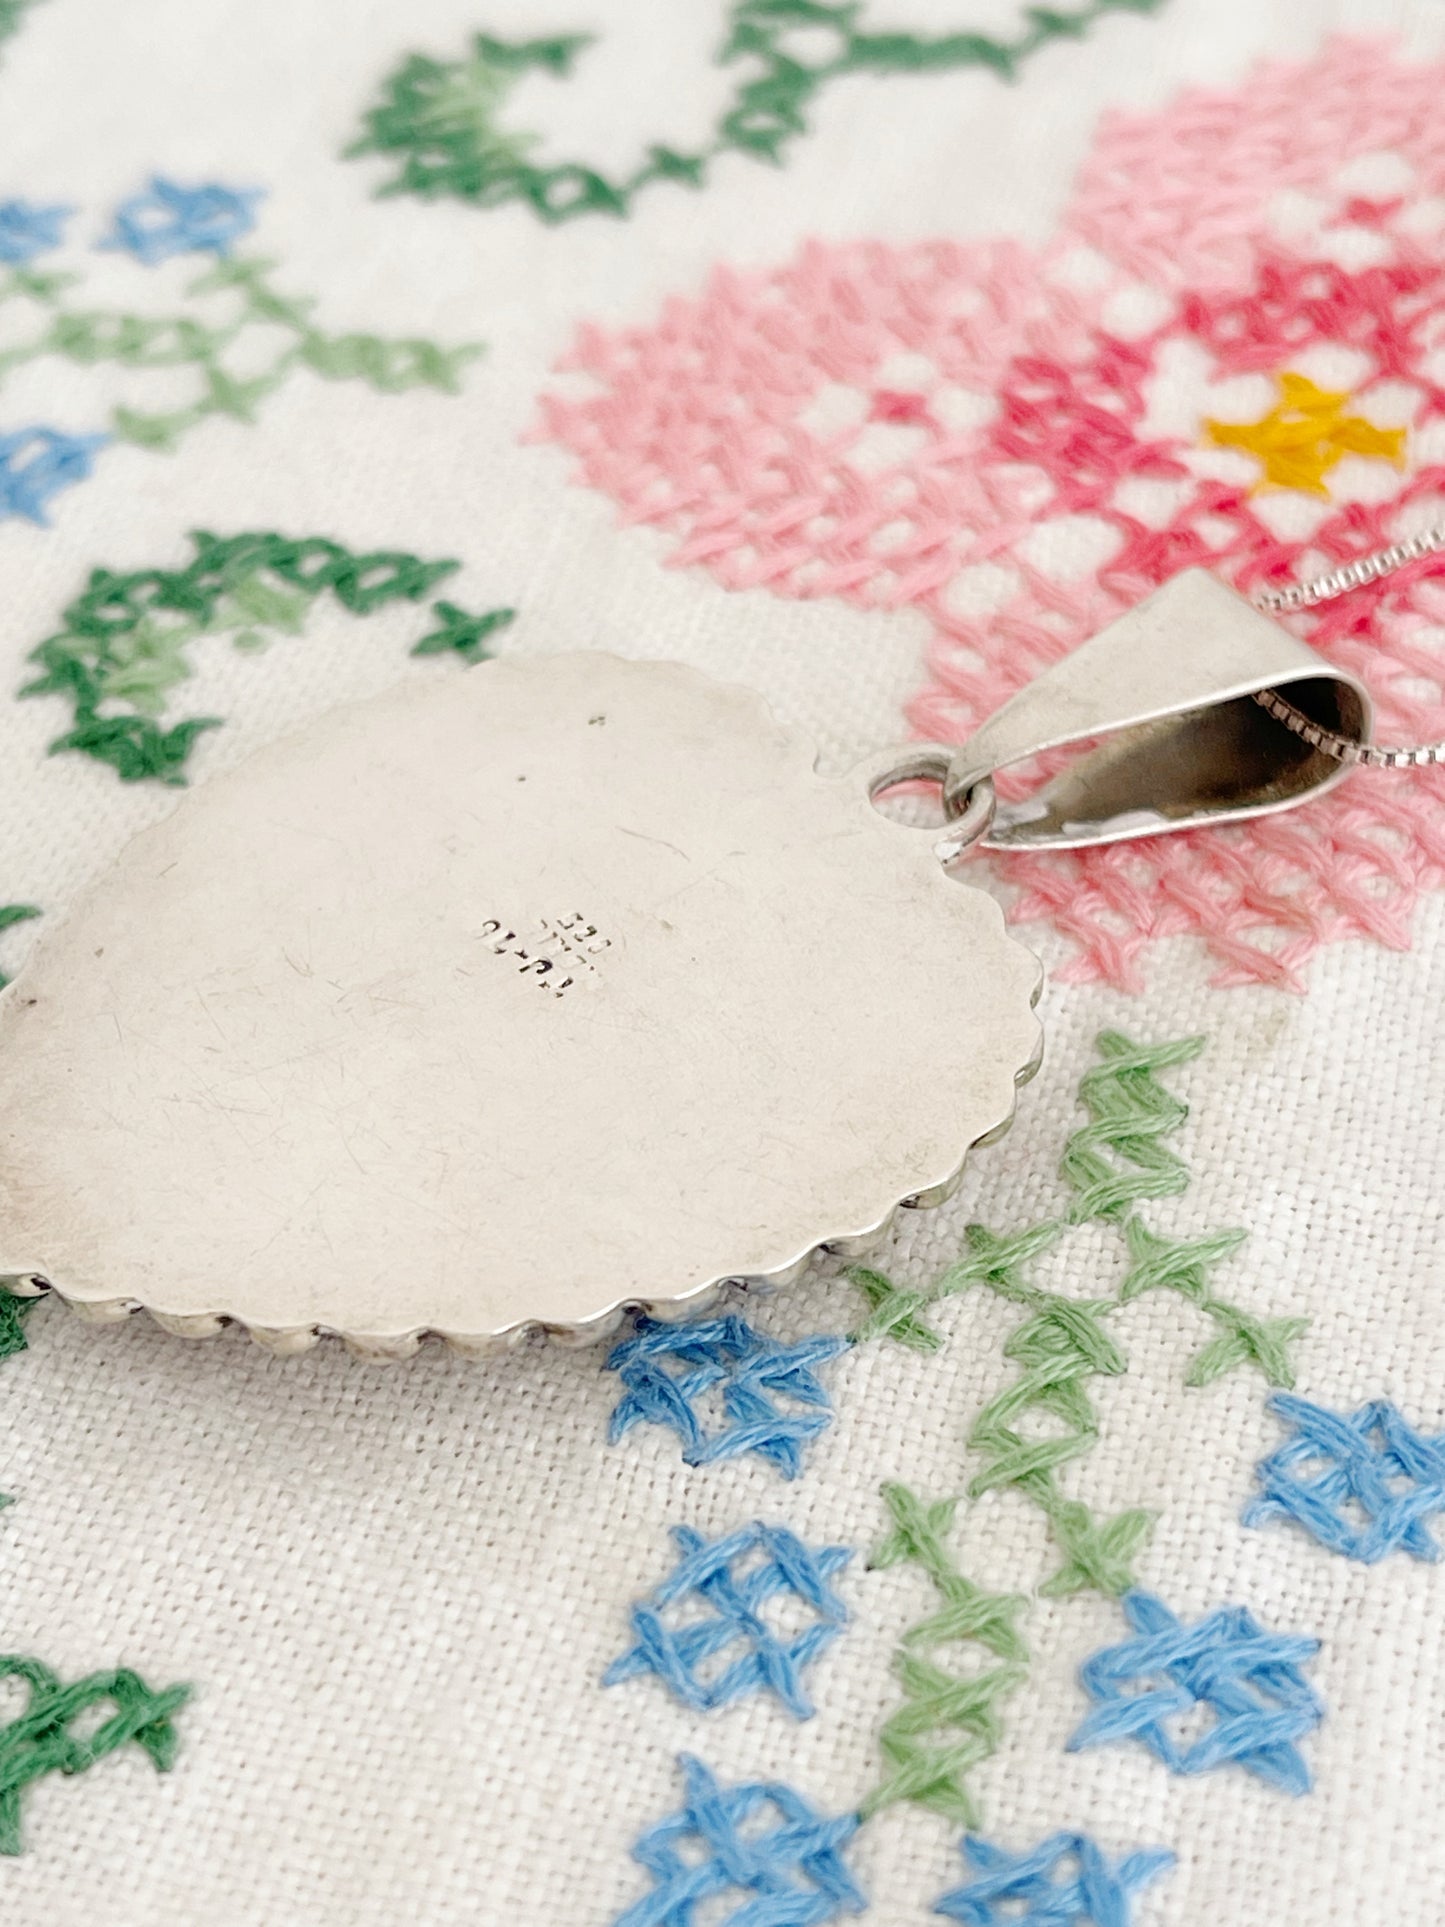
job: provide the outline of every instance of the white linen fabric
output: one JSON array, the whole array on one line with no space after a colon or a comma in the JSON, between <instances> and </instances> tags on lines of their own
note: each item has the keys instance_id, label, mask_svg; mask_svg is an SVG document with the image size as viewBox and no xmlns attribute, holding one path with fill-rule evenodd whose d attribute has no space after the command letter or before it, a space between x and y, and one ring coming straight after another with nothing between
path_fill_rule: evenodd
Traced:
<instances>
[{"instance_id":1,"label":"white linen fabric","mask_svg":"<svg viewBox=\"0 0 1445 1927\"><path fill-rule=\"evenodd\" d=\"M191 1682L175 1770L159 1779L138 1747L24 1793L25 1856L0 1866L0 1915L14 1927L396 1927L603 1927L649 1887L628 1846L681 1802L680 1752L702 1756L724 1781L781 1779L828 1815L853 1811L879 1778L878 1729L900 1698L890 1659L931 1598L915 1568L866 1569L887 1524L878 1485L897 1478L928 1500L961 1493L979 1467L965 1434L1014 1369L1002 1351L1018 1309L973 1292L930 1314L947 1344L932 1357L880 1340L822 1368L836 1412L792 1483L754 1456L688 1469L672 1432L642 1425L609 1447L606 1420L621 1390L596 1353L539 1344L482 1364L430 1347L408 1365L364 1365L334 1344L282 1361L235 1334L193 1345L147 1322L92 1329L53 1305L32 1316L29 1350L0 1367L0 1647L37 1655L67 1679L126 1663L152 1683ZM667 544L570 479L571 457L524 440L550 369L583 320L642 321L720 262L775 263L809 237L1048 236L1103 110L1160 106L1190 82L1238 83L1260 56L1308 56L1330 30L1394 29L1406 54L1445 53L1439 0L1169 0L1155 15L1116 14L1037 53L1014 87L973 69L837 85L778 170L725 156L701 194L658 188L625 219L543 225L526 209L370 197L382 164L339 157L384 78L412 48L455 58L470 33L598 35L566 88L528 74L516 99L550 147L623 168L645 138L697 145L726 98L713 0L662 10L635 0L352 0L137 0L121 9L39 0L0 51L0 195L76 205L71 245L43 265L82 267L95 302L135 264L88 250L110 209L154 174L265 190L253 243L326 328L487 344L455 394L296 377L245 422L216 416L167 454L118 447L50 506L51 526L0 520L0 896L56 914L180 793L45 748L64 723L56 702L9 700L91 568L180 567L188 530L271 529L464 562L438 594L520 611L498 650L603 649L676 658L757 688L837 766L903 735L902 703L922 682L923 617L723 590L705 572L662 567ZM1182 1779L1137 1745L1064 1752L1086 1708L1079 1663L1126 1633L1118 1606L1094 1593L1037 1602L1026 1619L1033 1667L975 1784L985 1837L1019 1853L1062 1827L1089 1833L1112 1854L1163 1845L1179 1865L1135 1902L1138 1927L1435 1923L1445 1880L1445 1680L1440 1569L1398 1553L1372 1568L1332 1555L1295 1527L1242 1528L1255 1463L1282 1439L1256 1372L1184 1389L1208 1323L1178 1296L1159 1292L1118 1314L1129 1374L1097 1385L1102 1436L1063 1482L1102 1515L1140 1504L1160 1515L1139 1579L1184 1618L1239 1602L1272 1631L1315 1635L1325 1723L1303 1742L1315 1790L1294 1800L1237 1768ZM1201 1032L1204 1054L1164 1079L1192 1108L1174 1144L1193 1180L1147 1219L1173 1237L1247 1226L1227 1294L1262 1316L1308 1316L1298 1390L1337 1411L1389 1397L1423 1434L1445 1430L1442 1218L1445 901L1426 902L1411 952L1338 944L1313 960L1308 994L1209 987L1213 967L1188 938L1155 954L1145 995L1051 982L1045 1064L1005 1141L975 1155L951 1204L908 1219L876 1261L901 1285L925 1284L959 1253L969 1221L1007 1232L1069 1207L1057 1165L1102 1028L1151 1043ZM603 1690L601 1673L629 1642L627 1610L672 1568L671 1525L721 1535L757 1517L856 1554L837 1582L852 1619L809 1678L818 1714L801 1724L765 1695L695 1715L647 1678ZM191 759L196 783L345 698L465 667L408 658L418 611L394 602L361 622L327 605L261 656L198 646L188 708L226 718ZM847 1852L878 1927L914 1924L965 1877L954 1824L900 1805L871 1818ZM1011 1490L961 1507L950 1546L980 1585L1030 1592L1057 1564L1037 1512ZM50 361L20 367L0 397L0 428L98 420L114 371ZM800 1285L741 1305L757 1328L786 1339L855 1326L859 1294L826 1260ZM1017 26L1014 0L875 0L869 25L925 32ZM1124 1262L1113 1230L1076 1230L1035 1275L1080 1297L1111 1289ZM193 256L155 270L156 304L206 264ZM4 937L6 968L22 966L30 925Z\"/></svg>"}]
</instances>

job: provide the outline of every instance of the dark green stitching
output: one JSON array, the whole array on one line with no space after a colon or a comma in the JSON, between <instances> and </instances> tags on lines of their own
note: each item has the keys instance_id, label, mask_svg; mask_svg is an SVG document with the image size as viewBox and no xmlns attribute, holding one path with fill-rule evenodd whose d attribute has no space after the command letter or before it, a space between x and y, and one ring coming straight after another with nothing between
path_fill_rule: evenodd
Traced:
<instances>
[{"instance_id":1,"label":"dark green stitching","mask_svg":"<svg viewBox=\"0 0 1445 1927\"><path fill-rule=\"evenodd\" d=\"M67 1687L40 1660L14 1655L0 1655L0 1678L20 1678L30 1689L25 1712L0 1729L0 1854L13 1856L22 1852L21 1792L35 1780L56 1770L70 1777L87 1769L132 1739L147 1753L159 1773L170 1770L178 1744L171 1717L189 1698L189 1688L179 1685L155 1692L128 1668L94 1674ZM108 1700L116 1710L87 1739L78 1739L66 1730L85 1711Z\"/></svg>"},{"instance_id":2,"label":"dark green stitching","mask_svg":"<svg viewBox=\"0 0 1445 1927\"><path fill-rule=\"evenodd\" d=\"M1078 38L1109 13L1153 14L1165 0L1090 0L1072 9L1030 8L1020 31L1010 39L969 31L934 36L864 30L862 0L830 5L820 0L734 0L717 64L756 63L754 77L741 81L707 144L693 154L654 144L631 174L615 180L580 162L541 163L531 158L539 137L502 129L497 120L518 77L530 67L564 78L593 36L580 33L514 42L478 32L466 57L448 62L413 53L384 81L381 99L363 115L364 135L344 151L349 158L375 152L399 159L398 171L376 190L381 195L451 196L485 209L520 202L549 225L590 214L627 215L638 193L660 180L701 188L712 161L731 152L779 165L790 142L808 131L808 112L831 81L855 73L889 74L984 68L1009 81L1037 50L1060 38ZM833 56L809 64L788 50L787 35L799 29L832 33Z\"/></svg>"},{"instance_id":3,"label":"dark green stitching","mask_svg":"<svg viewBox=\"0 0 1445 1927\"><path fill-rule=\"evenodd\" d=\"M474 616L445 600L439 600L432 605L433 611L440 619L439 627L421 638L409 652L415 657L454 651L470 665L486 658L489 653L485 646L486 639L515 618L515 609L499 608Z\"/></svg>"},{"instance_id":4,"label":"dark green stitching","mask_svg":"<svg viewBox=\"0 0 1445 1927\"><path fill-rule=\"evenodd\" d=\"M0 1728L0 1856L14 1856L22 1853L21 1798L27 1786L48 1773L79 1774L132 1740L141 1747L160 1773L170 1770L179 1744L171 1716L190 1698L190 1688L181 1684L154 1691L133 1671L123 1668L92 1674L67 1686L40 1660L23 1655L0 1654L0 1680L16 1678L29 1687L24 1711ZM23 1324L43 1298L17 1296L0 1285L0 1360L29 1347ZM68 1731L79 1717L108 1700L115 1711L83 1739ZM0 1506L12 1503L8 1497L0 1497Z\"/></svg>"},{"instance_id":5,"label":"dark green stitching","mask_svg":"<svg viewBox=\"0 0 1445 1927\"><path fill-rule=\"evenodd\" d=\"M18 366L53 355L87 366L108 361L132 370L194 370L194 394L184 405L156 413L118 405L111 414L110 429L116 437L154 450L173 451L186 434L213 415L254 423L260 404L303 367L328 380L362 380L381 392L397 393L420 385L457 393L465 364L483 350L475 343L445 349L423 338L388 339L364 334L328 335L310 324L311 300L279 294L268 278L276 263L262 258L220 258L186 291L210 309L216 296L229 309L223 319L205 320L194 314L156 316L68 307L66 292L78 277L15 266L0 281L0 303L18 303L38 312L27 336L22 321L6 332L24 337L0 354L0 381ZM227 360L229 350L269 346L278 332L284 337L257 369L245 373Z\"/></svg>"},{"instance_id":6,"label":"dark green stitching","mask_svg":"<svg viewBox=\"0 0 1445 1927\"><path fill-rule=\"evenodd\" d=\"M42 1296L23 1297L0 1286L0 1360L28 1349L28 1341L22 1323L42 1301Z\"/></svg>"},{"instance_id":7,"label":"dark green stitching","mask_svg":"<svg viewBox=\"0 0 1445 1927\"><path fill-rule=\"evenodd\" d=\"M421 602L438 582L461 566L455 559L428 560L399 550L355 553L324 537L292 539L273 532L248 532L226 538L194 530L192 560L181 570L150 569L123 573L95 568L84 591L64 609L62 629L30 653L44 673L21 689L21 696L61 695L71 703L74 726L48 746L51 754L75 750L111 766L124 781L184 782L184 766L200 734L221 724L217 717L191 717L164 727L160 720L172 691L192 673L188 649L201 636L229 632L238 649L260 649L274 631L296 634L317 597L328 591L350 612L364 616L391 601ZM475 616L444 600L431 605L440 625L415 643L412 654L456 653L470 664L486 656L485 639L514 618L513 609L497 609Z\"/></svg>"},{"instance_id":8,"label":"dark green stitching","mask_svg":"<svg viewBox=\"0 0 1445 1927\"><path fill-rule=\"evenodd\" d=\"M17 924L37 918L42 914L37 906L25 904L10 904L0 906L0 932ZM12 979L0 971L0 989L5 988ZM3 1343L3 1329L0 1329L0 1357L7 1355ZM0 1305L0 1316L3 1316L3 1305Z\"/></svg>"},{"instance_id":9,"label":"dark green stitching","mask_svg":"<svg viewBox=\"0 0 1445 1927\"><path fill-rule=\"evenodd\" d=\"M870 1559L870 1569L881 1569L907 1560L928 1573L942 1601L941 1609L906 1632L893 1663L904 1689L904 1702L880 1730L880 1746L887 1764L886 1776L862 1804L864 1817L903 1799L923 1805L958 1825L977 1826L979 1815L965 1778L996 1751L1002 1732L997 1703L1017 1690L1027 1676L1028 1650L1014 1622L1027 1603L1021 1595L988 1594L964 1577L941 1543L951 1529L958 1501L950 1498L926 1506L901 1484L888 1484L881 1488L893 1520L893 1530ZM960 1676L948 1671L932 1656L939 1648L974 1641L1002 1663Z\"/></svg>"}]
</instances>

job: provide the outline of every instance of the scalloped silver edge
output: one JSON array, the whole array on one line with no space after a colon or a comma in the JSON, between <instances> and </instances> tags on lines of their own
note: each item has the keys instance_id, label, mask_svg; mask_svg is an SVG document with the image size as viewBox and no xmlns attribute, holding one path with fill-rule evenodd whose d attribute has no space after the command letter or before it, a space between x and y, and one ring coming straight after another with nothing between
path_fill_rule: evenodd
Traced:
<instances>
[{"instance_id":1,"label":"scalloped silver edge","mask_svg":"<svg viewBox=\"0 0 1445 1927\"><path fill-rule=\"evenodd\" d=\"M711 1306L729 1289L786 1286L797 1281L819 1253L858 1260L876 1251L891 1235L901 1210L937 1208L954 1196L972 1152L1002 1139L1015 1121L1018 1091L1036 1075L1042 1059L1043 1033L1040 1025L1033 1056L1014 1076L1014 1094L1005 1116L968 1145L948 1178L928 1189L906 1195L873 1224L847 1236L821 1241L767 1273L724 1275L675 1299L619 1300L591 1319L567 1325L525 1319L498 1333L467 1334L424 1327L400 1335L348 1332L319 1324L290 1327L259 1327L231 1313L167 1314L130 1297L91 1302L67 1297L63 1284L36 1272L0 1273L0 1286L21 1297L55 1296L84 1323L114 1325L142 1311L167 1334L194 1339L214 1338L231 1325L240 1325L254 1341L279 1357L294 1357L312 1349L323 1338L338 1338L353 1356L369 1362L396 1362L416 1356L428 1338L437 1338L465 1358L489 1358L510 1352L537 1333L569 1348L595 1347L613 1336L628 1317L640 1311L663 1320L680 1320ZM1041 966L1029 1004L1036 1009L1044 982Z\"/></svg>"}]
</instances>

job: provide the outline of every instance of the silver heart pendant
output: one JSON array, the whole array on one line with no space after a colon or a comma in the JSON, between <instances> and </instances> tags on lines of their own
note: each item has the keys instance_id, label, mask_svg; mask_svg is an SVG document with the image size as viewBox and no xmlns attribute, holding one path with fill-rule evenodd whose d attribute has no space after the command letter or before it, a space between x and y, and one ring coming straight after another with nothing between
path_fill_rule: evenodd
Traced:
<instances>
[{"instance_id":1,"label":"silver heart pendant","mask_svg":"<svg viewBox=\"0 0 1445 1927\"><path fill-rule=\"evenodd\" d=\"M0 1275L20 1289L51 1288L85 1316L110 1320L142 1306L170 1331L204 1336L233 1319L283 1353L335 1332L365 1356L406 1356L432 1331L466 1352L487 1352L538 1326L569 1338L602 1337L631 1306L671 1316L702 1305L724 1280L786 1280L822 1245L858 1252L885 1232L899 1204L938 1202L953 1186L969 1148L1005 1126L1039 1049L1038 968L989 897L946 876L929 838L878 815L863 780L819 776L810 745L777 725L757 697L674 666L588 654L493 663L337 711L184 799L169 820L138 837L0 999Z\"/></svg>"}]
</instances>

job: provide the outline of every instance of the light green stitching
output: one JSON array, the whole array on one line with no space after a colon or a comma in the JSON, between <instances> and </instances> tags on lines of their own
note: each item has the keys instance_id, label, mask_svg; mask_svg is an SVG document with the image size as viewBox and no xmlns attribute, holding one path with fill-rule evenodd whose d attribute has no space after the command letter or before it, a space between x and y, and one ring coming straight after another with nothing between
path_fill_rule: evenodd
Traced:
<instances>
[{"instance_id":1,"label":"light green stitching","mask_svg":"<svg viewBox=\"0 0 1445 1927\"><path fill-rule=\"evenodd\" d=\"M941 1348L942 1339L917 1315L941 1294L933 1290L903 1290L883 1274L869 1268L860 1266L848 1269L847 1276L862 1291L870 1309L870 1317L850 1335L855 1344L886 1335L913 1349L925 1352L935 1352Z\"/></svg>"},{"instance_id":2,"label":"light green stitching","mask_svg":"<svg viewBox=\"0 0 1445 1927\"><path fill-rule=\"evenodd\" d=\"M421 602L437 583L461 566L455 559L428 560L403 551L354 552L324 537L293 539L274 532L249 532L225 538L194 530L192 560L180 570L92 571L86 588L64 611L62 629L30 653L44 673L21 689L21 696L63 695L72 705L73 727L49 744L50 753L77 750L111 766L124 781L184 782L184 767L200 733L219 726L219 718L191 716L163 728L161 720L173 690L192 674L190 647L202 637L229 633L234 646L247 652L264 648L276 633L299 634L315 600L327 591L352 614L366 615L390 601ZM414 643L412 654L455 653L471 664L486 656L485 639L514 619L515 611L504 607L473 616L451 602L431 604L439 625Z\"/></svg>"},{"instance_id":3,"label":"light green stitching","mask_svg":"<svg viewBox=\"0 0 1445 1927\"><path fill-rule=\"evenodd\" d=\"M177 368L193 370L192 397L180 406L153 412L122 405L113 409L109 426L116 437L153 450L171 451L201 422L218 415L253 424L260 405L302 368L330 380L360 380L387 394L423 386L457 393L465 364L483 351L477 343L445 348L420 337L390 339L364 334L328 335L310 323L311 300L279 294L269 279L275 263L260 257L221 258L186 290L195 312L155 316L71 306L68 291L79 277L17 266L0 280L0 302L13 308L7 335L20 338L0 354L0 382L16 368L52 356L90 367L108 361L126 369L166 371L166 390L173 388ZM282 341L265 352L259 366L244 373L237 363L271 344L279 332ZM216 319L202 318L219 304L224 312Z\"/></svg>"},{"instance_id":4,"label":"light green stitching","mask_svg":"<svg viewBox=\"0 0 1445 1927\"><path fill-rule=\"evenodd\" d=\"M1117 1032L1105 1032L1096 1040L1102 1062L1083 1075L1078 1092L1091 1121L1070 1136L1060 1166L1077 1199L1067 1224L1048 1220L1003 1239L979 1226L968 1227L968 1251L929 1286L904 1291L876 1269L853 1268L846 1274L864 1293L870 1315L850 1335L856 1343L887 1335L920 1350L936 1350L940 1341L921 1316L933 1303L979 1284L1019 1303L1035 1302L1023 1269L1067 1233L1068 1225L1096 1219L1118 1228L1132 1261L1117 1298L1124 1305L1150 1289L1174 1289L1214 1320L1221 1333L1192 1364L1186 1383L1203 1386L1238 1364L1253 1363L1276 1385L1294 1383L1287 1347L1307 1329L1307 1319L1259 1319L1211 1293L1206 1272L1236 1253L1248 1233L1229 1229L1192 1242L1160 1239L1133 1213L1138 1202L1182 1193L1190 1183L1187 1165L1164 1141L1188 1119L1188 1107L1158 1082L1158 1073L1192 1061L1204 1047L1201 1037L1141 1048Z\"/></svg>"},{"instance_id":5,"label":"light green stitching","mask_svg":"<svg viewBox=\"0 0 1445 1927\"><path fill-rule=\"evenodd\" d=\"M344 151L349 158L374 152L398 159L398 172L376 191L383 195L451 196L485 208L520 202L549 225L589 214L627 215L638 193L661 180L702 187L712 161L731 152L779 165L789 144L808 131L808 112L831 82L855 73L892 74L980 68L1011 81L1029 56L1061 37L1080 38L1098 20L1111 13L1153 14L1165 0L1089 0L1073 9L1030 8L1023 28L1010 39L969 31L927 36L901 31L868 32L860 0L733 0L718 65L752 64L705 146L689 154L655 143L632 173L613 180L586 163L534 161L537 136L503 129L499 119L517 79L530 67L564 79L593 36L577 33L515 42L478 32L466 57L451 62L412 54L385 80L380 100L363 115L364 135ZM832 51L809 61L790 45L791 34L830 35Z\"/></svg>"},{"instance_id":6,"label":"light green stitching","mask_svg":"<svg viewBox=\"0 0 1445 1927\"><path fill-rule=\"evenodd\" d=\"M1192 1387L1205 1386L1239 1364L1254 1364L1273 1386L1287 1388L1295 1382L1287 1347L1307 1330L1309 1320L1297 1317L1258 1319L1212 1294L1207 1274L1242 1245L1248 1234L1238 1230L1220 1232L1195 1241L1172 1241L1152 1234L1139 1218L1130 1218L1123 1224L1133 1265L1120 1288L1119 1303L1127 1303L1153 1288L1177 1291L1209 1316L1221 1330L1192 1361L1185 1382Z\"/></svg>"},{"instance_id":7,"label":"light green stitching","mask_svg":"<svg viewBox=\"0 0 1445 1927\"><path fill-rule=\"evenodd\" d=\"M1061 1223L1043 1222L1009 1238L999 1238L980 1225L967 1226L968 1251L930 1286L909 1291L897 1287L886 1275L863 1267L850 1268L845 1275L863 1291L870 1307L870 1317L849 1335L855 1344L888 1335L918 1350L935 1351L942 1345L938 1335L918 1316L927 1307L979 1284L1019 1303L1032 1303L1037 1295L1022 1277L1022 1268L1061 1238L1067 1228Z\"/></svg>"},{"instance_id":8,"label":"light green stitching","mask_svg":"<svg viewBox=\"0 0 1445 1927\"><path fill-rule=\"evenodd\" d=\"M1132 1563L1147 1543L1154 1519L1146 1510L1130 1509L1100 1523L1085 1503L1065 1497L1056 1481L1056 1472L1094 1447L1099 1431L1097 1415L1088 1394L1089 1378L1121 1375L1128 1369L1125 1356L1098 1320L1113 1307L1110 1300L1080 1301L1038 1291L1032 1295L1033 1313L1005 1344L1005 1355L1023 1367L1020 1377L982 1409L968 1436L969 1446L988 1454L988 1462L968 1485L971 1498L1004 1485L1014 1485L1044 1513L1054 1539L1065 1555L1063 1565L1040 1589L1047 1596L1064 1596L1088 1587L1116 1597L1135 1585ZM1052 1429L1043 1437L1025 1435L1020 1424L1037 1413L1052 1421Z\"/></svg>"},{"instance_id":9,"label":"light green stitching","mask_svg":"<svg viewBox=\"0 0 1445 1927\"><path fill-rule=\"evenodd\" d=\"M1117 1032L1103 1032L1096 1043L1104 1062L1083 1075L1078 1095L1092 1121L1070 1137L1062 1161L1062 1172L1079 1196L1071 1216L1076 1223L1095 1218L1122 1220L1138 1202L1183 1192L1188 1186L1188 1172L1182 1161L1162 1142L1186 1121L1189 1109L1157 1081L1157 1072L1192 1061L1205 1046L1202 1037L1141 1049Z\"/></svg>"},{"instance_id":10,"label":"light green stitching","mask_svg":"<svg viewBox=\"0 0 1445 1927\"><path fill-rule=\"evenodd\" d=\"M1014 1622L1027 1603L1021 1595L989 1594L964 1577L942 1543L951 1529L958 1501L950 1498L926 1506L900 1483L882 1487L894 1528L869 1561L873 1570L908 1561L926 1570L942 1601L941 1609L905 1633L893 1664L904 1689L904 1704L888 1719L879 1736L887 1768L884 1779L862 1803L864 1817L903 1799L938 1812L955 1824L978 1825L978 1810L965 1778L997 1750L1002 1730L997 1704L1017 1690L1027 1676L1028 1650ZM1001 1663L962 1677L946 1670L933 1656L940 1648L964 1642L979 1645Z\"/></svg>"},{"instance_id":11,"label":"light green stitching","mask_svg":"<svg viewBox=\"0 0 1445 1927\"><path fill-rule=\"evenodd\" d=\"M1183 1192L1189 1169L1165 1141L1187 1120L1188 1107L1158 1082L1159 1073L1191 1061L1203 1046L1197 1037L1145 1048L1112 1031L1097 1040L1102 1062L1084 1075L1079 1094L1091 1121L1069 1138L1061 1166L1078 1199L1069 1222L1045 1221L1005 1238L975 1224L967 1229L967 1250L930 1287L904 1291L874 1269L848 1273L864 1294L869 1314L853 1334L856 1343L885 1335L919 1350L937 1350L940 1340L922 1314L941 1299L979 1285L1026 1309L1028 1315L1003 1348L1021 1369L1017 1380L983 1407L969 1434L969 1445L988 1459L968 1487L971 1497L1009 1484L1040 1508L1065 1559L1041 1590L1055 1596L1090 1587L1115 1597L1135 1584L1132 1568L1151 1534L1152 1516L1138 1508L1098 1521L1086 1505L1063 1494L1057 1481L1062 1469L1091 1450L1100 1429L1088 1388L1091 1378L1120 1376L1128 1363L1103 1321L1150 1290L1171 1290L1213 1321L1217 1335L1191 1360L1185 1384L1202 1387L1237 1366L1251 1365L1275 1385L1293 1384L1289 1347L1308 1327L1302 1317L1258 1318L1214 1294L1210 1275L1238 1251L1248 1234L1234 1228L1191 1240L1159 1237L1133 1211L1138 1202ZM1130 1264L1115 1294L1080 1300L1041 1290L1028 1279L1027 1268L1085 1220L1109 1225L1122 1238Z\"/></svg>"},{"instance_id":12,"label":"light green stitching","mask_svg":"<svg viewBox=\"0 0 1445 1927\"><path fill-rule=\"evenodd\" d=\"M1104 1219L1121 1225L1132 1265L1119 1290L1119 1303L1129 1303L1148 1290L1167 1289L1180 1293L1215 1322L1219 1333L1192 1361L1185 1380L1192 1388L1206 1385L1239 1365L1253 1365L1276 1387L1291 1387L1295 1380L1288 1347L1308 1329L1307 1318L1260 1319L1213 1295L1207 1274L1243 1246L1248 1234L1240 1229L1217 1232L1195 1241L1162 1239L1131 1213L1138 1202L1184 1192L1190 1179L1186 1165L1162 1142L1188 1118L1188 1108L1157 1082L1157 1072L1192 1060L1204 1046L1200 1037L1142 1050L1117 1032L1105 1032L1097 1042L1105 1061L1082 1079L1079 1095L1092 1121L1070 1138L1062 1163L1063 1174L1078 1194L1072 1220Z\"/></svg>"}]
</instances>

